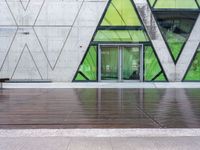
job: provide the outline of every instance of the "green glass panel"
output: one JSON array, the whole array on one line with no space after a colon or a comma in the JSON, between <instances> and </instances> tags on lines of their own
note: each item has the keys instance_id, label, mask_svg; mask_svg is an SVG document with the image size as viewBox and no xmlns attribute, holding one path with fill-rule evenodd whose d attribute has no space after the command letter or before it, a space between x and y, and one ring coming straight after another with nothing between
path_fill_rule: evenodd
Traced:
<instances>
[{"instance_id":1,"label":"green glass panel","mask_svg":"<svg viewBox=\"0 0 200 150\"><path fill-rule=\"evenodd\" d=\"M179 55L182 49L185 42L186 42L186 38L184 37L179 36L179 35L168 32L165 34L165 38L168 44L173 56L176 61L177 59L177 58Z\"/></svg>"},{"instance_id":2,"label":"green glass panel","mask_svg":"<svg viewBox=\"0 0 200 150\"><path fill-rule=\"evenodd\" d=\"M185 80L188 81L200 81L200 48L199 48L196 54L196 55L193 60L192 64L189 69L186 75Z\"/></svg>"},{"instance_id":3,"label":"green glass panel","mask_svg":"<svg viewBox=\"0 0 200 150\"><path fill-rule=\"evenodd\" d=\"M77 76L75 79L76 80L87 80L85 79L92 80L97 80L97 53L96 46L90 46L90 47L87 53L85 58L84 58L83 62L80 66Z\"/></svg>"},{"instance_id":4,"label":"green glass panel","mask_svg":"<svg viewBox=\"0 0 200 150\"><path fill-rule=\"evenodd\" d=\"M164 37L175 60L177 60L177 58L179 55L185 43L189 37L190 33L191 32L194 25L197 17L198 15L197 13L193 13L189 15L188 14L187 12L182 12L175 14L170 13L172 12L165 12L161 13L155 13L155 17L159 25L161 31Z\"/></svg>"},{"instance_id":5,"label":"green glass panel","mask_svg":"<svg viewBox=\"0 0 200 150\"><path fill-rule=\"evenodd\" d=\"M75 79L75 81L85 81L86 79L79 73L78 73Z\"/></svg>"},{"instance_id":6,"label":"green glass panel","mask_svg":"<svg viewBox=\"0 0 200 150\"><path fill-rule=\"evenodd\" d=\"M155 7L153 8L167 8L171 9L170 8L174 9L178 8L179 9L198 9L198 7L195 1L196 0L158 0L156 3Z\"/></svg>"},{"instance_id":7,"label":"green glass panel","mask_svg":"<svg viewBox=\"0 0 200 150\"><path fill-rule=\"evenodd\" d=\"M166 81L166 79L163 73L159 75L154 81Z\"/></svg>"},{"instance_id":8,"label":"green glass panel","mask_svg":"<svg viewBox=\"0 0 200 150\"><path fill-rule=\"evenodd\" d=\"M96 35L94 39L94 41L110 41L117 42L115 41L122 42L144 42L148 41L148 38L146 34L143 30L99 30Z\"/></svg>"},{"instance_id":9,"label":"green glass panel","mask_svg":"<svg viewBox=\"0 0 200 150\"><path fill-rule=\"evenodd\" d=\"M123 59L122 66L122 79L125 80L140 80L140 47L124 47L123 50L123 54L122 54L123 56L122 61Z\"/></svg>"},{"instance_id":10,"label":"green glass panel","mask_svg":"<svg viewBox=\"0 0 200 150\"><path fill-rule=\"evenodd\" d=\"M200 0L197 0L197 1L200 6Z\"/></svg>"},{"instance_id":11,"label":"green glass panel","mask_svg":"<svg viewBox=\"0 0 200 150\"><path fill-rule=\"evenodd\" d=\"M151 6L153 6L153 5L155 1L156 0L148 0Z\"/></svg>"},{"instance_id":12,"label":"green glass panel","mask_svg":"<svg viewBox=\"0 0 200 150\"><path fill-rule=\"evenodd\" d=\"M118 61L119 57L118 52L118 47L101 47L101 79L104 80L118 80Z\"/></svg>"},{"instance_id":13,"label":"green glass panel","mask_svg":"<svg viewBox=\"0 0 200 150\"><path fill-rule=\"evenodd\" d=\"M105 15L101 24L101 26L141 26L140 20L139 20L136 12L131 2L131 0L111 0L110 4L109 5Z\"/></svg>"},{"instance_id":14,"label":"green glass panel","mask_svg":"<svg viewBox=\"0 0 200 150\"><path fill-rule=\"evenodd\" d=\"M161 68L155 55L152 47L150 46L145 46L144 57L144 66L145 64L144 68L145 66L144 77L145 81L152 81L152 79L153 79L161 72Z\"/></svg>"}]
</instances>

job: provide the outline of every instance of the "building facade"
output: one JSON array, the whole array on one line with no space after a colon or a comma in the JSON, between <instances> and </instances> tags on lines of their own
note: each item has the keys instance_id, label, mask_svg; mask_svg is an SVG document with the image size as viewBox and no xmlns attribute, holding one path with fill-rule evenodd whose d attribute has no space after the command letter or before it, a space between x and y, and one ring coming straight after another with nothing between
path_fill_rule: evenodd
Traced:
<instances>
[{"instance_id":1,"label":"building facade","mask_svg":"<svg viewBox=\"0 0 200 150\"><path fill-rule=\"evenodd\" d=\"M0 0L0 77L7 77L17 80L47 80L65 82L105 82L109 81L120 82L129 82L133 81L148 82L171 82L194 81L200 81L200 49L199 45L200 41L200 0L98 0Z\"/></svg>"}]
</instances>

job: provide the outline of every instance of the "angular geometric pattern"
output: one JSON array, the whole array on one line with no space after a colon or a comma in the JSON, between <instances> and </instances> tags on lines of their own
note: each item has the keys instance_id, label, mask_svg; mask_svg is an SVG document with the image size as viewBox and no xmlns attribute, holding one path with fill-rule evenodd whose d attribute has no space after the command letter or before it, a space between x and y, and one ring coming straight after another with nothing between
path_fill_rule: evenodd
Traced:
<instances>
[{"instance_id":1,"label":"angular geometric pattern","mask_svg":"<svg viewBox=\"0 0 200 150\"><path fill-rule=\"evenodd\" d=\"M1 1L0 10L0 42L5 44L0 44L0 76L9 77L13 79L28 79L32 80L37 79L47 79L55 81L71 81L78 64L77 62L79 57L82 57L85 48L90 39L104 7L105 7L106 1L90 2L82 0L76 1L77 0L64 1L54 0L56 1L40 0L16 0L14 1L7 0ZM94 26L81 25L80 23L82 20L89 21ZM86 17L81 14L90 14L90 18L85 20ZM91 6L95 9L90 9ZM92 20L91 18L96 18Z\"/></svg>"},{"instance_id":2,"label":"angular geometric pattern","mask_svg":"<svg viewBox=\"0 0 200 150\"><path fill-rule=\"evenodd\" d=\"M134 4L134 2L130 0L110 0L108 3L107 7L104 12L98 27L97 28L95 33L90 44L97 43L112 43L114 42L127 43L129 42L137 44L142 43L147 43L151 44L144 28L136 10ZM154 57L145 57L144 62L149 65L147 65L143 68L146 68L144 75L144 80L147 81L155 81L160 74L164 74L163 70L158 62L157 58L154 54L153 50L153 46L150 53L153 53ZM74 81L97 81L98 77L96 76L91 77L92 74L99 74L97 73L93 73L92 69L91 69L94 63L90 65L88 65L88 56L91 52L90 51L91 47L89 47L84 57L74 78ZM96 54L92 55L91 59L96 60ZM90 74L88 74L88 70L91 70ZM98 63L96 66L96 71L98 67ZM155 67L153 71L152 67ZM145 49L145 51L147 50L149 49ZM96 47L98 47L97 44Z\"/></svg>"},{"instance_id":3,"label":"angular geometric pattern","mask_svg":"<svg viewBox=\"0 0 200 150\"><path fill-rule=\"evenodd\" d=\"M12 26L16 25L16 23L14 19L13 18L12 13L11 13L9 8L6 2L3 3L2 1L0 5L0 11L1 9L0 14L1 14L0 19L0 25L4 26L5 25L12 25Z\"/></svg>"},{"instance_id":4,"label":"angular geometric pattern","mask_svg":"<svg viewBox=\"0 0 200 150\"><path fill-rule=\"evenodd\" d=\"M60 54L61 53L64 46L66 40L69 34L69 32L71 28L69 27L57 27L59 28L51 27L34 27L35 32L46 56L52 69L55 68L56 63Z\"/></svg>"},{"instance_id":5,"label":"angular geometric pattern","mask_svg":"<svg viewBox=\"0 0 200 150\"><path fill-rule=\"evenodd\" d=\"M26 9L27 11L27 8L30 2L30 0L20 0L25 11Z\"/></svg>"},{"instance_id":6,"label":"angular geometric pattern","mask_svg":"<svg viewBox=\"0 0 200 150\"><path fill-rule=\"evenodd\" d=\"M79 70L75 79L77 81L92 80L96 80L97 78L97 47L95 46L90 46L90 47L86 55L84 60L83 61L82 65L81 65Z\"/></svg>"},{"instance_id":7,"label":"angular geometric pattern","mask_svg":"<svg viewBox=\"0 0 200 150\"><path fill-rule=\"evenodd\" d=\"M151 6L153 6L156 0L148 0Z\"/></svg>"},{"instance_id":8,"label":"angular geometric pattern","mask_svg":"<svg viewBox=\"0 0 200 150\"><path fill-rule=\"evenodd\" d=\"M9 27L2 27L0 30L0 43L3 43L1 44L0 45L0 71L1 69L3 64L8 53L9 48L10 46L13 42L15 38L17 31L17 27L7 28Z\"/></svg>"},{"instance_id":9,"label":"angular geometric pattern","mask_svg":"<svg viewBox=\"0 0 200 150\"><path fill-rule=\"evenodd\" d=\"M197 19L198 15L198 13L191 13L180 11L175 14L172 12L167 11L162 13L161 13L154 11L154 15L156 20L159 25L160 30L168 46L168 48L171 53L174 60L175 61L177 61L177 59L181 52L184 46L184 45L188 39L190 34Z\"/></svg>"},{"instance_id":10,"label":"angular geometric pattern","mask_svg":"<svg viewBox=\"0 0 200 150\"><path fill-rule=\"evenodd\" d=\"M28 45L26 45L23 50L20 56L20 58L18 62L17 63L14 73L13 72L12 78L17 79L27 79L25 80L30 79L28 80L37 79L42 79L42 77L39 71L31 53L27 46ZM27 76L24 76L25 75Z\"/></svg>"},{"instance_id":11,"label":"angular geometric pattern","mask_svg":"<svg viewBox=\"0 0 200 150\"><path fill-rule=\"evenodd\" d=\"M35 0L30 0L30 2L26 5L30 7L25 8L21 0L12 1L6 0L5 0L9 9L11 14L12 14L14 20L17 25L34 25L37 20L38 17L43 6L45 2L45 0L40 0L36 2L33 1Z\"/></svg>"},{"instance_id":12,"label":"angular geometric pattern","mask_svg":"<svg viewBox=\"0 0 200 150\"><path fill-rule=\"evenodd\" d=\"M137 6L136 1L143 2L139 0L115 0L109 1L105 11L104 10L107 0L103 1L97 1L93 0L89 1L79 0L62 1L58 0L53 1L43 0L2 0L0 7L0 43L5 43L0 45L0 76L18 78L19 74L21 79L25 78L36 79L49 79L55 81L72 81L75 73L81 71L83 81L87 77L91 81L97 80L97 70L95 60L97 53L93 47L90 51L92 46L96 47L100 43L112 43L110 42L143 44L152 47L152 50L148 49L145 55L149 59L145 59L144 64L148 66L144 72L146 81L160 81L165 80L165 76L169 77L172 73L164 67L168 62L161 59L159 54L164 46L157 43L152 45L154 39L157 35L157 33L150 37L149 31L153 31L155 27L145 23L142 19L140 11ZM198 80L198 75L194 76L192 72L198 72L198 69L195 69L195 65L198 59L198 54L194 55L199 43L199 34L195 34L200 30L200 16L195 23L196 18L199 14L199 8L200 0L171 0L167 1L159 0L149 0L149 3L152 7L152 12L145 14L148 21L153 11L156 18L167 46L165 47L171 52L174 62L176 78L169 81L181 81L184 75L187 80ZM169 18L163 21L156 17L157 10L161 12L175 10L189 13L181 16L185 18ZM28 67L29 65L25 63L26 57L28 62L30 61L30 67L35 72L35 76L31 77ZM151 72L147 72L154 69L148 69L155 65L159 67ZM169 26L163 26L163 22L174 22L167 25ZM148 31L148 26L151 26L151 30ZM147 7L143 7L144 13ZM24 73L19 73L22 69ZM170 59L165 55L168 61ZM185 70L188 70L185 76ZM28 69L23 70L23 67ZM83 74L86 75L83 79ZM174 68L172 66L167 68Z\"/></svg>"},{"instance_id":13,"label":"angular geometric pattern","mask_svg":"<svg viewBox=\"0 0 200 150\"><path fill-rule=\"evenodd\" d=\"M200 29L200 15L199 15L193 28L192 32L190 34L190 38L189 36L188 40L185 45L178 60L177 59L176 68L176 74L177 78L175 78L179 81L181 81L183 80L186 73L190 65L190 63L192 63L194 57L199 45L200 41L200 34L197 34L197 33Z\"/></svg>"},{"instance_id":14,"label":"angular geometric pattern","mask_svg":"<svg viewBox=\"0 0 200 150\"><path fill-rule=\"evenodd\" d=\"M157 24L154 17L153 13L157 11L157 12L161 14L162 12L169 11L180 11L177 9L171 8L167 8L162 10L150 8L147 2L145 1L134 0L138 11L147 30L151 40L153 44L157 55L166 74L169 81L182 81L185 74L190 63L191 62L197 48L200 41L200 37L197 33L200 29L200 15L199 15L186 43L185 44L183 49L176 63L174 62L173 61L172 56L170 56L166 42L165 42ZM182 11L184 11L188 13L190 16L190 12L194 12L198 13L199 9L194 9L190 8L192 9L182 9Z\"/></svg>"},{"instance_id":15,"label":"angular geometric pattern","mask_svg":"<svg viewBox=\"0 0 200 150\"><path fill-rule=\"evenodd\" d=\"M145 46L144 55L144 60L145 58L144 65L144 72L145 70L144 75L145 81L166 81L166 78L162 70L161 69L160 65L155 55L155 52L154 52L152 47L150 46Z\"/></svg>"},{"instance_id":16,"label":"angular geometric pattern","mask_svg":"<svg viewBox=\"0 0 200 150\"><path fill-rule=\"evenodd\" d=\"M106 11L106 13L102 21L101 26L141 26L141 23L135 10L133 6L132 5L130 0L123 0L125 1L119 0L112 0L109 5Z\"/></svg>"}]
</instances>

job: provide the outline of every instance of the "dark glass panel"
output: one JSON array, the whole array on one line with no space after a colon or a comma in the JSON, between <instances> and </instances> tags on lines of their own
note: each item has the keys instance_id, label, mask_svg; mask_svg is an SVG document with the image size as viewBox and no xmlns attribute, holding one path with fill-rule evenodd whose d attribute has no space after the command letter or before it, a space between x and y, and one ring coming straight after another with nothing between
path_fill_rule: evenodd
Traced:
<instances>
[{"instance_id":1,"label":"dark glass panel","mask_svg":"<svg viewBox=\"0 0 200 150\"><path fill-rule=\"evenodd\" d=\"M158 12L154 14L157 21L159 25L161 31L165 39L166 43L167 43L172 54L175 60L176 60L180 53L184 45L187 40L194 25L197 17L198 15L199 14L195 13L177 12Z\"/></svg>"}]
</instances>

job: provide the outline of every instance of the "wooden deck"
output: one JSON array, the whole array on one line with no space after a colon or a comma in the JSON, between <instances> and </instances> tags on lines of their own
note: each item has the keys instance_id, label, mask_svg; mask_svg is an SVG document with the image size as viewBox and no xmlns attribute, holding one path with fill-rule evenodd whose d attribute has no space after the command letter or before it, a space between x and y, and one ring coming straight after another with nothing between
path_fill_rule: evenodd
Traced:
<instances>
[{"instance_id":1,"label":"wooden deck","mask_svg":"<svg viewBox=\"0 0 200 150\"><path fill-rule=\"evenodd\" d=\"M17 128L94 128L200 128L200 89L4 89L0 91L0 128L16 129Z\"/></svg>"}]
</instances>

